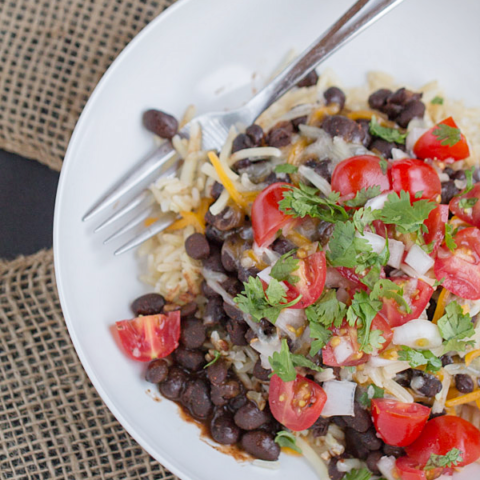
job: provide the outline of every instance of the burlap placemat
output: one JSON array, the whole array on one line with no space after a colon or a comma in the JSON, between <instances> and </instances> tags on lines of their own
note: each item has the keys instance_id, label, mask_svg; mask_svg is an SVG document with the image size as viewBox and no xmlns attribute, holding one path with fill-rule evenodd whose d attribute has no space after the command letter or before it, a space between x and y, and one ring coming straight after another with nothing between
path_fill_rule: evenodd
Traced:
<instances>
[{"instance_id":1,"label":"burlap placemat","mask_svg":"<svg viewBox=\"0 0 480 480\"><path fill-rule=\"evenodd\" d=\"M30 257L17 259L9 263L0 260L0 475L2 479L172 479L176 478L148 455L128 434L114 418L91 384L79 361L69 337L62 315L55 283L52 251L43 251ZM85 103L96 84L110 63L135 34L175 0L0 0L0 147L40 161L59 171L71 133Z\"/></svg>"}]
</instances>

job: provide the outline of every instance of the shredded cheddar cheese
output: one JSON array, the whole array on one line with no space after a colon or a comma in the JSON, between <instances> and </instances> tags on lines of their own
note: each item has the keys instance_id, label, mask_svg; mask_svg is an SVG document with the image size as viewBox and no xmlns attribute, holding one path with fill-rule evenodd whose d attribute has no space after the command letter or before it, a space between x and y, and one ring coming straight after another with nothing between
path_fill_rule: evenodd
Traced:
<instances>
[{"instance_id":1,"label":"shredded cheddar cheese","mask_svg":"<svg viewBox=\"0 0 480 480\"><path fill-rule=\"evenodd\" d=\"M465 359L465 365L468 367L474 359L480 356L480 349L476 349L478 350L474 350L466 354Z\"/></svg>"},{"instance_id":2,"label":"shredded cheddar cheese","mask_svg":"<svg viewBox=\"0 0 480 480\"><path fill-rule=\"evenodd\" d=\"M437 324L438 320L444 315L446 305L450 296L450 292L444 288L443 289L438 298L437 305L432 322L432 323Z\"/></svg>"},{"instance_id":3,"label":"shredded cheddar cheese","mask_svg":"<svg viewBox=\"0 0 480 480\"><path fill-rule=\"evenodd\" d=\"M327 115L334 115L340 112L339 104L333 103L332 104L322 107L314 111L311 116L309 121L309 125L313 125L321 121Z\"/></svg>"},{"instance_id":4,"label":"shredded cheddar cheese","mask_svg":"<svg viewBox=\"0 0 480 480\"><path fill-rule=\"evenodd\" d=\"M478 389L474 391L473 392L450 399L445 402L446 407L448 408L457 406L472 402L475 402L480 399L480 389Z\"/></svg>"},{"instance_id":5,"label":"shredded cheddar cheese","mask_svg":"<svg viewBox=\"0 0 480 480\"><path fill-rule=\"evenodd\" d=\"M359 111L354 111L347 114L347 117L353 120L358 120L363 119L368 120L372 120L373 117L375 117L378 123L382 126L390 128L395 128L395 123L389 120L384 116L378 112L371 110L357 110Z\"/></svg>"},{"instance_id":6,"label":"shredded cheddar cheese","mask_svg":"<svg viewBox=\"0 0 480 480\"><path fill-rule=\"evenodd\" d=\"M145 219L144 222L145 227L147 227L147 228L156 222L160 218L156 217L149 217Z\"/></svg>"},{"instance_id":7,"label":"shredded cheddar cheese","mask_svg":"<svg viewBox=\"0 0 480 480\"><path fill-rule=\"evenodd\" d=\"M295 142L292 146L288 155L287 159L287 163L291 164L292 165L297 165L300 163L300 159L302 154L308 143L307 139L305 138L301 138Z\"/></svg>"},{"instance_id":8,"label":"shredded cheddar cheese","mask_svg":"<svg viewBox=\"0 0 480 480\"><path fill-rule=\"evenodd\" d=\"M183 217L176 221L165 230L168 231L174 231L179 230L191 225L194 227L197 232L201 233L205 233L205 223L204 218L197 213L191 212L185 212L183 211L179 214Z\"/></svg>"}]
</instances>

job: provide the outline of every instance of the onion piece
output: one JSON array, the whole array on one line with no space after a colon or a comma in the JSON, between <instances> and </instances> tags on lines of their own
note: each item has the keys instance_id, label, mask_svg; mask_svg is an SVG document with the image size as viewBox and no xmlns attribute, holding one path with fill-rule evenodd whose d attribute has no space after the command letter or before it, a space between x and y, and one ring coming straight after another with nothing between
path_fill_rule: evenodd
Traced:
<instances>
[{"instance_id":1,"label":"onion piece","mask_svg":"<svg viewBox=\"0 0 480 480\"><path fill-rule=\"evenodd\" d=\"M402 150L397 148L392 148L391 154L394 161L406 158L409 158L409 155Z\"/></svg>"},{"instance_id":2,"label":"onion piece","mask_svg":"<svg viewBox=\"0 0 480 480\"><path fill-rule=\"evenodd\" d=\"M414 244L410 249L405 259L405 263L410 266L414 269L421 275L425 275L433 266L435 262L418 244Z\"/></svg>"},{"instance_id":3,"label":"onion piece","mask_svg":"<svg viewBox=\"0 0 480 480\"><path fill-rule=\"evenodd\" d=\"M261 330L259 330L258 338L251 341L250 346L256 351L260 354L260 358L262 367L266 369L271 369L271 366L268 360L268 358L272 356L274 352L280 352L281 348L281 341L278 335L273 335L268 337L263 334Z\"/></svg>"},{"instance_id":4,"label":"onion piece","mask_svg":"<svg viewBox=\"0 0 480 480\"><path fill-rule=\"evenodd\" d=\"M388 195L393 192L386 192L384 193L379 195L368 200L365 205L365 209L370 207L372 211L377 210L381 210L384 206L387 200Z\"/></svg>"},{"instance_id":5,"label":"onion piece","mask_svg":"<svg viewBox=\"0 0 480 480\"><path fill-rule=\"evenodd\" d=\"M291 340L295 341L297 337L297 332L305 325L306 321L306 315L304 309L295 309L285 308L279 315L274 325L291 338Z\"/></svg>"},{"instance_id":6,"label":"onion piece","mask_svg":"<svg viewBox=\"0 0 480 480\"><path fill-rule=\"evenodd\" d=\"M426 132L429 130L425 128L414 127L411 130L408 134L406 138L406 147L408 151L413 152L414 147L419 138Z\"/></svg>"},{"instance_id":7,"label":"onion piece","mask_svg":"<svg viewBox=\"0 0 480 480\"><path fill-rule=\"evenodd\" d=\"M396 465L396 458L393 456L384 456L377 462L377 467L380 471L383 476L388 480L398 480Z\"/></svg>"},{"instance_id":8,"label":"onion piece","mask_svg":"<svg viewBox=\"0 0 480 480\"><path fill-rule=\"evenodd\" d=\"M400 266L403 256L405 248L405 245L401 242L393 239L389 239L389 248L390 256L387 265L397 268ZM386 242L385 238L377 234L369 232L364 232L363 236L358 233L356 235L357 237L366 239L371 247L373 252L380 254L384 250Z\"/></svg>"},{"instance_id":9,"label":"onion piece","mask_svg":"<svg viewBox=\"0 0 480 480\"><path fill-rule=\"evenodd\" d=\"M354 403L355 391L357 386L356 382L331 380L323 383L323 388L327 396L327 400L322 411L322 416L326 417L339 415L346 416L354 416Z\"/></svg>"},{"instance_id":10,"label":"onion piece","mask_svg":"<svg viewBox=\"0 0 480 480\"><path fill-rule=\"evenodd\" d=\"M362 236L358 231L355 235L359 238L365 239L371 247L373 252L379 254L384 250L386 242L385 238L377 234L369 232L365 232Z\"/></svg>"},{"instance_id":11,"label":"onion piece","mask_svg":"<svg viewBox=\"0 0 480 480\"><path fill-rule=\"evenodd\" d=\"M346 459L340 458L342 459L339 459L336 466L338 471L347 473L351 471L353 469L361 469L365 464L358 459Z\"/></svg>"},{"instance_id":12,"label":"onion piece","mask_svg":"<svg viewBox=\"0 0 480 480\"><path fill-rule=\"evenodd\" d=\"M326 196L330 195L332 191L330 183L326 179L320 175L313 169L304 165L301 165L298 170L299 173L308 180L316 187Z\"/></svg>"},{"instance_id":13,"label":"onion piece","mask_svg":"<svg viewBox=\"0 0 480 480\"><path fill-rule=\"evenodd\" d=\"M351 356L354 352L350 341L343 337L338 337L340 338L340 342L333 350L334 355L336 360L338 364L342 364L347 358Z\"/></svg>"},{"instance_id":14,"label":"onion piece","mask_svg":"<svg viewBox=\"0 0 480 480\"><path fill-rule=\"evenodd\" d=\"M273 147L255 147L253 148L248 148L240 150L236 152L231 155L229 163L232 164L239 160L247 159L247 158L253 161L262 159L266 157L279 157L283 154L280 149Z\"/></svg>"},{"instance_id":15,"label":"onion piece","mask_svg":"<svg viewBox=\"0 0 480 480\"><path fill-rule=\"evenodd\" d=\"M404 263L403 262L400 266L400 270L401 270L410 277L413 278L418 278L432 286L434 285L436 280L427 276L419 274L415 269ZM392 276L396 276L394 275L392 274ZM438 249L441 250L443 249Z\"/></svg>"},{"instance_id":16,"label":"onion piece","mask_svg":"<svg viewBox=\"0 0 480 480\"><path fill-rule=\"evenodd\" d=\"M273 265L280 257L281 256L269 248L267 247L260 247L254 241L252 249L254 253L259 259L263 261L269 265Z\"/></svg>"},{"instance_id":17,"label":"onion piece","mask_svg":"<svg viewBox=\"0 0 480 480\"><path fill-rule=\"evenodd\" d=\"M433 348L441 346L443 341L437 325L427 320L419 319L412 320L401 326L394 329L392 343L396 345L403 345L420 350Z\"/></svg>"}]
</instances>

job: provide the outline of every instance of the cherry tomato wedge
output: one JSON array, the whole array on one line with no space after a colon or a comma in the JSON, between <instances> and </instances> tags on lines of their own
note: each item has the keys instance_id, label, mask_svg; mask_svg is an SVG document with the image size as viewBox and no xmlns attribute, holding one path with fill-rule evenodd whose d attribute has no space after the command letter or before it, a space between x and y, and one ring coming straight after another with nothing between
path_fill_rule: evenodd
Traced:
<instances>
[{"instance_id":1,"label":"cherry tomato wedge","mask_svg":"<svg viewBox=\"0 0 480 480\"><path fill-rule=\"evenodd\" d=\"M271 185L262 191L256 198L252 206L251 216L254 239L258 246L263 247L270 245L275 238L279 230L292 226L297 221L293 217L285 214L279 210L279 202L283 199L283 195L286 187L290 187L290 184L283 182L279 182Z\"/></svg>"},{"instance_id":2,"label":"cherry tomato wedge","mask_svg":"<svg viewBox=\"0 0 480 480\"><path fill-rule=\"evenodd\" d=\"M270 382L269 395L269 405L272 414L276 420L288 428L294 431L301 431L307 429L312 426L319 417L322 411L327 398L326 394L320 385L298 374L296 379L289 382L284 382L278 375L273 375Z\"/></svg>"},{"instance_id":3,"label":"cherry tomato wedge","mask_svg":"<svg viewBox=\"0 0 480 480\"><path fill-rule=\"evenodd\" d=\"M449 206L452 213L469 224L480 228L480 184L476 184L470 192L453 198L450 202ZM469 202L473 202L473 205L470 205Z\"/></svg>"},{"instance_id":4,"label":"cherry tomato wedge","mask_svg":"<svg viewBox=\"0 0 480 480\"><path fill-rule=\"evenodd\" d=\"M426 475L424 470L419 467L417 463L408 457L404 456L397 459L396 462L396 468L401 480L426 480Z\"/></svg>"},{"instance_id":5,"label":"cherry tomato wedge","mask_svg":"<svg viewBox=\"0 0 480 480\"><path fill-rule=\"evenodd\" d=\"M416 403L404 403L388 399L381 398L379 399L372 399L372 415L374 424L378 434L387 444L401 447L409 445L419 437L427 421L430 414L430 408Z\"/></svg>"},{"instance_id":6,"label":"cherry tomato wedge","mask_svg":"<svg viewBox=\"0 0 480 480\"><path fill-rule=\"evenodd\" d=\"M364 188L368 188L374 186L380 186L382 192L390 190L390 182L387 174L382 172L379 158L371 155L363 155L349 158L344 160L337 165L333 172L331 184L333 190L338 192L343 196L354 194Z\"/></svg>"},{"instance_id":7,"label":"cherry tomato wedge","mask_svg":"<svg viewBox=\"0 0 480 480\"><path fill-rule=\"evenodd\" d=\"M449 213L449 209L447 205L439 205L435 209L430 212L429 216L424 223L428 229L428 233L424 233L423 236L426 244L434 243L433 249L431 255L432 256L434 255L444 240L445 232L445 225L448 221Z\"/></svg>"},{"instance_id":8,"label":"cherry tomato wedge","mask_svg":"<svg viewBox=\"0 0 480 480\"><path fill-rule=\"evenodd\" d=\"M390 171L393 191L399 193L403 190L410 193L412 202L423 199L437 201L441 193L441 183L438 175L434 168L420 160L412 159L405 159L394 162ZM421 196L416 199L416 195L422 192Z\"/></svg>"},{"instance_id":9,"label":"cherry tomato wedge","mask_svg":"<svg viewBox=\"0 0 480 480\"><path fill-rule=\"evenodd\" d=\"M470 154L468 144L464 135L460 133L460 138L458 142L451 146L441 144L446 142L434 134L436 130L438 133L439 125L445 125L455 129L459 129L452 117L448 117L437 125L429 130L420 137L415 144L413 150L416 156L421 159L432 158L430 159L445 160L452 159L455 161L461 160L467 158Z\"/></svg>"},{"instance_id":10,"label":"cherry tomato wedge","mask_svg":"<svg viewBox=\"0 0 480 480\"><path fill-rule=\"evenodd\" d=\"M298 276L300 280L295 285L291 285L285 282L288 286L287 297L287 303L301 295L303 296L300 301L290 308L295 309L303 309L313 304L319 298L323 291L326 278L326 258L324 252L317 252L304 259L299 261L299 268L292 275Z\"/></svg>"},{"instance_id":11,"label":"cherry tomato wedge","mask_svg":"<svg viewBox=\"0 0 480 480\"><path fill-rule=\"evenodd\" d=\"M470 227L460 231L454 236L454 240L457 246L453 253L447 248L445 244L440 247L438 251L434 267L435 276L439 281L444 278L443 286L449 291L460 297L470 300L476 300L480 299L480 230L474 227Z\"/></svg>"},{"instance_id":12,"label":"cherry tomato wedge","mask_svg":"<svg viewBox=\"0 0 480 480\"><path fill-rule=\"evenodd\" d=\"M425 466L432 454L440 455L444 455L453 448L458 448L461 452L462 461L456 466L464 466L474 462L480 457L480 431L469 422L459 417L453 416L441 416L428 421L420 436L413 443L406 447L406 452L409 457L420 466Z\"/></svg>"},{"instance_id":13,"label":"cherry tomato wedge","mask_svg":"<svg viewBox=\"0 0 480 480\"><path fill-rule=\"evenodd\" d=\"M123 347L128 356L135 360L146 362L157 358L161 358L165 357L174 351L179 345L180 331L180 311L169 312L167 315L160 314L147 316L141 316L131 320L125 320L116 322L116 328Z\"/></svg>"},{"instance_id":14,"label":"cherry tomato wedge","mask_svg":"<svg viewBox=\"0 0 480 480\"><path fill-rule=\"evenodd\" d=\"M413 319L417 319L426 307L434 291L432 287L424 281L407 277L398 277L389 279L403 288L403 296L410 307L412 313L409 313L394 300L385 298L383 300L383 306L381 312L385 317L392 328L400 326Z\"/></svg>"}]
</instances>

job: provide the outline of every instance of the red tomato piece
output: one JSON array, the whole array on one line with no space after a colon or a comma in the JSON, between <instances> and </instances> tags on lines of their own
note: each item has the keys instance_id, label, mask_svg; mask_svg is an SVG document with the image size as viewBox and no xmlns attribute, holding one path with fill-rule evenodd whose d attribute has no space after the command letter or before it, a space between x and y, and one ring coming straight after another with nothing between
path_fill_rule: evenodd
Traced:
<instances>
[{"instance_id":1,"label":"red tomato piece","mask_svg":"<svg viewBox=\"0 0 480 480\"><path fill-rule=\"evenodd\" d=\"M452 213L461 219L473 226L480 228L480 184L476 184L470 192L461 195L453 198L450 202L449 206ZM465 199L475 199L478 201L471 207L464 208L460 207L460 202Z\"/></svg>"},{"instance_id":2,"label":"red tomato piece","mask_svg":"<svg viewBox=\"0 0 480 480\"><path fill-rule=\"evenodd\" d=\"M378 434L386 443L390 445L403 447L409 445L419 437L427 421L430 414L430 408L416 403L404 403L389 399L379 398L381 399L372 399L372 414L374 425Z\"/></svg>"},{"instance_id":3,"label":"red tomato piece","mask_svg":"<svg viewBox=\"0 0 480 480\"><path fill-rule=\"evenodd\" d=\"M390 182L387 174L384 174L380 165L380 159L372 155L362 155L346 159L339 163L334 170L331 183L332 190L339 192L343 196L354 194L364 188L368 188L374 186L380 186L382 192L390 190Z\"/></svg>"},{"instance_id":4,"label":"red tomato piece","mask_svg":"<svg viewBox=\"0 0 480 480\"><path fill-rule=\"evenodd\" d=\"M273 375L270 382L269 395L269 404L271 412L275 419L291 430L296 431L301 431L307 429L313 425L319 417L322 411L327 398L326 394L320 385L298 374L295 380L288 382L284 382L278 375Z\"/></svg>"},{"instance_id":5,"label":"red tomato piece","mask_svg":"<svg viewBox=\"0 0 480 480\"><path fill-rule=\"evenodd\" d=\"M462 462L458 463L458 466L464 466L475 462L480 456L480 431L469 422L459 417L453 416L441 416L428 421L420 436L411 444L405 449L408 456L419 465L424 467L432 454L439 455L445 455L453 448L458 448L461 452Z\"/></svg>"},{"instance_id":6,"label":"red tomato piece","mask_svg":"<svg viewBox=\"0 0 480 480\"><path fill-rule=\"evenodd\" d=\"M413 319L417 319L426 307L434 291L432 287L424 281L407 277L398 277L389 279L403 288L403 296L410 307L412 313L409 313L394 300L385 298L383 300L383 306L381 312L385 317L392 328L400 326Z\"/></svg>"},{"instance_id":7,"label":"red tomato piece","mask_svg":"<svg viewBox=\"0 0 480 480\"><path fill-rule=\"evenodd\" d=\"M444 240L445 232L445 225L448 221L449 213L448 205L439 205L435 209L430 212L429 216L424 223L428 229L428 233L424 233L423 236L426 244L429 244L435 241L431 256L435 256L434 255Z\"/></svg>"},{"instance_id":8,"label":"red tomato piece","mask_svg":"<svg viewBox=\"0 0 480 480\"><path fill-rule=\"evenodd\" d=\"M441 183L438 174L434 168L420 160L412 159L405 159L394 162L390 171L393 191L399 193L403 190L410 193L412 202L423 199L437 201L441 193ZM414 196L422 191L422 195L418 198Z\"/></svg>"},{"instance_id":9,"label":"red tomato piece","mask_svg":"<svg viewBox=\"0 0 480 480\"><path fill-rule=\"evenodd\" d=\"M408 457L404 456L397 459L396 462L396 468L401 480L426 480L426 475L424 470L419 467L417 463Z\"/></svg>"},{"instance_id":10,"label":"red tomato piece","mask_svg":"<svg viewBox=\"0 0 480 480\"><path fill-rule=\"evenodd\" d=\"M439 281L444 278L443 286L449 291L454 294L465 299L472 300L476 300L480 299L480 229L472 227L461 230L453 237L457 247L453 253L444 245L439 248L434 267L435 276Z\"/></svg>"},{"instance_id":11,"label":"red tomato piece","mask_svg":"<svg viewBox=\"0 0 480 480\"><path fill-rule=\"evenodd\" d=\"M180 331L180 311L169 312L167 315L161 314L138 317L132 320L127 320L116 322L117 331L124 349L128 356L135 360L146 362L157 358L161 358L165 357L174 351L179 345Z\"/></svg>"},{"instance_id":12,"label":"red tomato piece","mask_svg":"<svg viewBox=\"0 0 480 480\"><path fill-rule=\"evenodd\" d=\"M290 308L295 309L303 309L313 304L319 298L323 291L326 278L326 258L324 252L317 252L304 259L299 262L299 268L292 274L301 278L295 285L291 285L286 282L288 287L287 296L287 303L301 295L303 296L300 301Z\"/></svg>"},{"instance_id":13,"label":"red tomato piece","mask_svg":"<svg viewBox=\"0 0 480 480\"><path fill-rule=\"evenodd\" d=\"M271 185L262 191L256 198L252 206L251 216L254 238L258 246L263 247L270 245L275 238L279 230L292 226L297 221L293 217L285 214L279 210L279 202L283 199L283 195L287 188L292 186L284 182L279 182Z\"/></svg>"},{"instance_id":14,"label":"red tomato piece","mask_svg":"<svg viewBox=\"0 0 480 480\"><path fill-rule=\"evenodd\" d=\"M428 159L426 158L441 160L453 159L455 161L461 160L467 158L470 154L469 148L465 137L462 133L459 142L452 146L442 145L442 140L438 139L434 134L434 132L438 127L438 125L446 125L453 128L458 128L452 117L448 117L437 125L426 132L416 142L413 150L416 156L421 159Z\"/></svg>"},{"instance_id":15,"label":"red tomato piece","mask_svg":"<svg viewBox=\"0 0 480 480\"><path fill-rule=\"evenodd\" d=\"M345 278L354 284L356 288L358 288L367 291L368 287L364 284L362 283L359 275L355 272L355 268L340 267L336 267L337 271Z\"/></svg>"}]
</instances>

